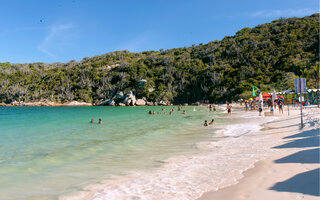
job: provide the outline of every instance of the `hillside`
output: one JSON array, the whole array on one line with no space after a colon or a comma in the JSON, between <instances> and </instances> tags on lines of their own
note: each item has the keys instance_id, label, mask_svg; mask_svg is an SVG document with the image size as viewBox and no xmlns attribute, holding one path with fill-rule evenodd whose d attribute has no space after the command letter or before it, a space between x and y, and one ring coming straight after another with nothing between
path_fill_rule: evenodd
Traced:
<instances>
[{"instance_id":1,"label":"hillside","mask_svg":"<svg viewBox=\"0 0 320 200\"><path fill-rule=\"evenodd\" d=\"M194 102L205 99L212 101L236 100L240 97L247 97L250 93L253 84L263 91L294 89L294 77L301 76L307 78L307 87L312 88L319 87L319 13L303 18L284 18L252 28L245 28L239 31L233 36L226 36L223 40L187 47L156 51L148 51L140 53L134 53L127 51L119 51L84 59L80 62L74 61L50 64L40 63L20 64L0 63L0 102L10 102L15 100L36 101L45 99L58 102L63 102L75 100L89 102L110 98L120 91L127 92L132 90L138 98L145 97L150 101L158 101L162 100L174 103ZM148 81L144 85L138 84L141 79Z\"/></svg>"}]
</instances>

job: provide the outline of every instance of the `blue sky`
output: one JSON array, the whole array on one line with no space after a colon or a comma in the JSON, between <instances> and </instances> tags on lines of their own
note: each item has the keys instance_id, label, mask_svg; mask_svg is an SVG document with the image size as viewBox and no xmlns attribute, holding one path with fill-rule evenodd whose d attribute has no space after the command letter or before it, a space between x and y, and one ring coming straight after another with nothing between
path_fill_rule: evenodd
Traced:
<instances>
[{"instance_id":1,"label":"blue sky","mask_svg":"<svg viewBox=\"0 0 320 200\"><path fill-rule=\"evenodd\" d=\"M245 27L253 27L259 24L270 22L281 17L301 17L310 15L319 11L319 5L318 0L228 0L221 1L210 0L112 0L0 0L0 62L22 63L31 62L67 62L74 59L78 61L85 57L90 57L118 50L127 50L135 52L190 46L194 44L205 43L216 40L221 40L224 36L233 35L239 30Z\"/></svg>"}]
</instances>

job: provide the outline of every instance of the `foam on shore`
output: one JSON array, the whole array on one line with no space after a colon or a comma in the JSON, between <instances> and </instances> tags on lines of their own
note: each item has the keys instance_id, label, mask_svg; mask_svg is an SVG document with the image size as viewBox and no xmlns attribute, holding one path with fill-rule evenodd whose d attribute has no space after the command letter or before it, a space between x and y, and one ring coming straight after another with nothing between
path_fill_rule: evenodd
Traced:
<instances>
[{"instance_id":1,"label":"foam on shore","mask_svg":"<svg viewBox=\"0 0 320 200\"><path fill-rule=\"evenodd\" d=\"M274 117L267 118L263 117L249 123L245 123L229 125L217 132L213 137L213 141L207 142L201 142L196 145L201 153L195 155L181 156L173 157L161 162L165 163L159 168L153 169L149 171L133 171L124 176L115 176L98 184L86 186L83 191L61 197L60 199L89 199L100 200L104 199L113 200L123 199L132 200L163 199L173 199L190 200L198 198L206 191L215 190L237 183L238 180L243 177L242 173L248 169L253 167L254 163L268 156L268 150L275 142L263 139L267 136L258 131L262 128L262 124L275 119Z\"/></svg>"}]
</instances>

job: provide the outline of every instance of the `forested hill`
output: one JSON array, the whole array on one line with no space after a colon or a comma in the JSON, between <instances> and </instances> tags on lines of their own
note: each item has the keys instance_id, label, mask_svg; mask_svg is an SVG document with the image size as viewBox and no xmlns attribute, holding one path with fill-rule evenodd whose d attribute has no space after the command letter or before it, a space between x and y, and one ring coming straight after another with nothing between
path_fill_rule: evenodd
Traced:
<instances>
[{"instance_id":1,"label":"forested hill","mask_svg":"<svg viewBox=\"0 0 320 200\"><path fill-rule=\"evenodd\" d=\"M294 78L298 76L306 77L308 88L318 87L319 75L319 13L314 15L302 18L283 18L251 28L244 28L236 33L235 36L227 36L222 40L187 47L156 51L148 51L140 53L134 53L127 51L119 51L84 59L80 62L74 61L50 64L41 63L21 64L0 63L0 102L9 102L14 100L37 101L46 99L58 102L63 102L75 100L79 101L92 102L113 97L119 91L127 92L132 90L138 98L145 97L150 101L158 101L162 100L174 103L193 102L205 99L216 101L231 100L250 95L252 86L257 86L263 91L294 89ZM148 82L144 85L138 82L144 79Z\"/></svg>"}]
</instances>

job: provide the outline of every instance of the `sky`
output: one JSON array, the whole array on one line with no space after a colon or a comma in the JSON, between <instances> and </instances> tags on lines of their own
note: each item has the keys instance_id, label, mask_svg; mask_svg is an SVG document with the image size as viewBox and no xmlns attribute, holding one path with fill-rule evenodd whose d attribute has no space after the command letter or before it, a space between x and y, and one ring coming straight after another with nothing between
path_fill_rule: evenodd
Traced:
<instances>
[{"instance_id":1,"label":"sky","mask_svg":"<svg viewBox=\"0 0 320 200\"><path fill-rule=\"evenodd\" d=\"M319 0L314 0L0 0L0 62L23 63L44 62L48 63L61 62L68 62L73 59L79 61L86 57L90 57L114 51L125 50L136 52L184 47L222 39L226 36L231 36L244 27L254 27L261 24L270 22L281 17L299 17L308 16L314 13L319 13Z\"/></svg>"}]
</instances>

